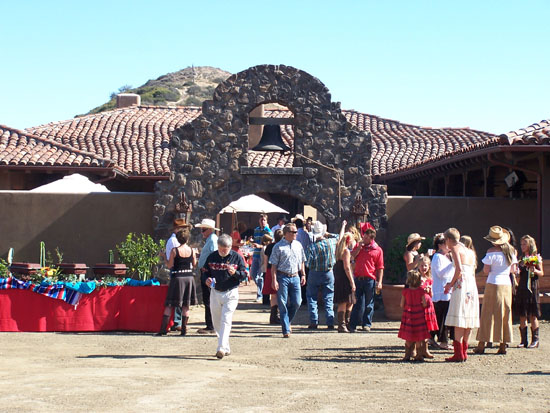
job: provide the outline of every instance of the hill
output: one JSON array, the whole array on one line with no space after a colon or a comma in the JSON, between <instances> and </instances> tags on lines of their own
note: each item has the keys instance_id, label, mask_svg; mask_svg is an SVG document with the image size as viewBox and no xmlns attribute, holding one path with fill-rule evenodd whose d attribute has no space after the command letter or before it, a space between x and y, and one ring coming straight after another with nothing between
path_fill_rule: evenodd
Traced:
<instances>
[{"instance_id":1,"label":"hill","mask_svg":"<svg viewBox=\"0 0 550 413\"><path fill-rule=\"evenodd\" d=\"M201 106L203 101L211 98L214 91L217 85L227 79L232 74L217 68L206 66L200 67L188 67L179 71L163 75L156 79L150 80L140 87L134 88L130 86L122 86L118 91L111 94L111 99L106 103L91 110L86 114L93 114L116 108L116 93L135 93L140 95L142 104L148 105L173 106Z\"/></svg>"}]
</instances>

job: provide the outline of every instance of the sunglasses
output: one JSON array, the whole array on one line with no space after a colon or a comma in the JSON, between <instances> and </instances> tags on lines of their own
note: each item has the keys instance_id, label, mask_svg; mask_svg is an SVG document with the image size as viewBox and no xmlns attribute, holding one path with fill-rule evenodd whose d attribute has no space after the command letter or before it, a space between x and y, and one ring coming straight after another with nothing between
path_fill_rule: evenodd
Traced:
<instances>
[{"instance_id":1,"label":"sunglasses","mask_svg":"<svg viewBox=\"0 0 550 413\"><path fill-rule=\"evenodd\" d=\"M208 228L203 228L202 227L201 232L205 232L208 231Z\"/></svg>"},{"instance_id":2,"label":"sunglasses","mask_svg":"<svg viewBox=\"0 0 550 413\"><path fill-rule=\"evenodd\" d=\"M296 231L288 231L291 233L295 234L298 232Z\"/></svg>"}]
</instances>

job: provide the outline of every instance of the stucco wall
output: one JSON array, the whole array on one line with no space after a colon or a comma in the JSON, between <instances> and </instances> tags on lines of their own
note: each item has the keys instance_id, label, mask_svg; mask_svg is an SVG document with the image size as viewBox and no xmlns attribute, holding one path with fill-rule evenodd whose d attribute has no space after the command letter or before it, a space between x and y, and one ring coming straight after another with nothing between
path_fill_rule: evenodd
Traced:
<instances>
[{"instance_id":1,"label":"stucco wall","mask_svg":"<svg viewBox=\"0 0 550 413\"><path fill-rule=\"evenodd\" d=\"M107 262L109 248L115 250L115 245L123 241L129 232L153 234L152 222L154 194L150 193L105 193L83 194L49 194L12 191L0 191L0 257L5 258L10 247L14 248L14 261L39 262L39 243L44 240L47 250L53 253L56 246L64 253L63 262L83 262L91 266L99 262Z\"/></svg>"},{"instance_id":2,"label":"stucco wall","mask_svg":"<svg viewBox=\"0 0 550 413\"><path fill-rule=\"evenodd\" d=\"M432 236L438 232L442 232L450 227L455 227L463 234L472 236L478 255L482 255L490 245L483 237L487 234L490 226L495 225L510 227L518 239L523 235L528 234L536 236L537 217L536 200L517 200L493 198L430 197L388 196L387 210L388 224L386 236L383 242L390 240L399 235L417 232L424 236Z\"/></svg>"}]
</instances>

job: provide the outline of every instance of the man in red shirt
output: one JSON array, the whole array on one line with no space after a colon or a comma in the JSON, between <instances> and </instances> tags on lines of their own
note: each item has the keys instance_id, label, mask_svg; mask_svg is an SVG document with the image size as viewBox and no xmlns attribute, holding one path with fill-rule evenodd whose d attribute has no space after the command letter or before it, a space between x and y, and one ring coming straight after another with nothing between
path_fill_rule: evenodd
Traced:
<instances>
[{"instance_id":1,"label":"man in red shirt","mask_svg":"<svg viewBox=\"0 0 550 413\"><path fill-rule=\"evenodd\" d=\"M366 310L366 325L365 330L370 331L374 309L374 299L375 289L379 292L382 288L383 271L384 267L382 250L375 241L377 231L373 228L369 228L364 232L363 237L351 254L352 258L355 262L354 278L356 287L356 303L353 308L350 319L350 332L354 332L361 320L364 320L363 314Z\"/></svg>"}]
</instances>

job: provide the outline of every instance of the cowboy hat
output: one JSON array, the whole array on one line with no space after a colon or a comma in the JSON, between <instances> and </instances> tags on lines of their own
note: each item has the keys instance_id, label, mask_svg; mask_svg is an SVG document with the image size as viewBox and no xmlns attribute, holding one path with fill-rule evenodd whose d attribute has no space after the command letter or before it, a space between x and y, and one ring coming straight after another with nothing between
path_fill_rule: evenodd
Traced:
<instances>
[{"instance_id":1,"label":"cowboy hat","mask_svg":"<svg viewBox=\"0 0 550 413\"><path fill-rule=\"evenodd\" d=\"M324 236L326 232L326 225L321 223L320 221L315 221L312 226L312 233L314 238L320 238Z\"/></svg>"},{"instance_id":2,"label":"cowboy hat","mask_svg":"<svg viewBox=\"0 0 550 413\"><path fill-rule=\"evenodd\" d=\"M406 247L408 247L414 242L425 240L425 237L421 237L418 233L411 233L408 237Z\"/></svg>"},{"instance_id":3,"label":"cowboy hat","mask_svg":"<svg viewBox=\"0 0 550 413\"><path fill-rule=\"evenodd\" d=\"M296 214L296 216L291 219L291 222L294 222L299 219L299 221L300 219L303 223L305 220L302 214Z\"/></svg>"},{"instance_id":4,"label":"cowboy hat","mask_svg":"<svg viewBox=\"0 0 550 413\"><path fill-rule=\"evenodd\" d=\"M483 238L495 245L501 245L509 242L510 238L509 232L505 229L499 226L490 227L488 235Z\"/></svg>"},{"instance_id":5,"label":"cowboy hat","mask_svg":"<svg viewBox=\"0 0 550 413\"><path fill-rule=\"evenodd\" d=\"M173 220L173 227L174 229L179 228L185 228L190 227L190 225L186 223L185 219L179 218Z\"/></svg>"},{"instance_id":6,"label":"cowboy hat","mask_svg":"<svg viewBox=\"0 0 550 413\"><path fill-rule=\"evenodd\" d=\"M214 220L205 218L206 219L202 219L200 223L195 225L196 228L203 228L212 229L218 231L219 231L219 229L215 227L215 222Z\"/></svg>"}]
</instances>

